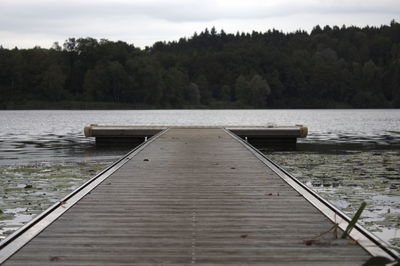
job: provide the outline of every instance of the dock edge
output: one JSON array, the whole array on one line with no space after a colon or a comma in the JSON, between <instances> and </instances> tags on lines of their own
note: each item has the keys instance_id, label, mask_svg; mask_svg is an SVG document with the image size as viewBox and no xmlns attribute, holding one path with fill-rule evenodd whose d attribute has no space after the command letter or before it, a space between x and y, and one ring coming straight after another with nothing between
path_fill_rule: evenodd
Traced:
<instances>
[{"instance_id":1,"label":"dock edge","mask_svg":"<svg viewBox=\"0 0 400 266\"><path fill-rule=\"evenodd\" d=\"M78 202L100 184L132 158L149 144L167 131L169 129L165 129L133 149L118 160L93 177L59 201L44 211L29 222L0 242L0 265L5 262L52 223Z\"/></svg>"},{"instance_id":2,"label":"dock edge","mask_svg":"<svg viewBox=\"0 0 400 266\"><path fill-rule=\"evenodd\" d=\"M259 160L265 164L309 202L320 211L320 212L334 223L338 225L341 230L345 231L351 220L347 215L323 198L316 192L302 183L296 178L266 156L260 151L250 144L236 135L228 129L224 129L227 133L237 140L259 159ZM358 223L357 223L349 235L354 240L372 256L380 256L385 257L393 261L400 260L400 254L388 246L385 242L374 235Z\"/></svg>"}]
</instances>

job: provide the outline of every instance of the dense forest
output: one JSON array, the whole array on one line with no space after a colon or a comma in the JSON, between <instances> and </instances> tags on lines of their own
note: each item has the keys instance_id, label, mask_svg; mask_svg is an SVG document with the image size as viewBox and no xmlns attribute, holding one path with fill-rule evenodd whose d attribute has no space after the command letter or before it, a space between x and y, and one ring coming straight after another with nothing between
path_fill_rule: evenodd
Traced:
<instances>
[{"instance_id":1,"label":"dense forest","mask_svg":"<svg viewBox=\"0 0 400 266\"><path fill-rule=\"evenodd\" d=\"M310 32L298 31L287 34L273 29L263 33L259 32L228 34L213 28L173 42L157 42L153 46L142 49L121 41L98 40L91 38L68 39L62 46L56 42L49 50L38 47L30 49L6 49L0 46L0 109L24 109L51 108L59 109L112 108L394 108L400 107L400 24L394 21L389 24L378 27L316 27Z\"/></svg>"}]
</instances>

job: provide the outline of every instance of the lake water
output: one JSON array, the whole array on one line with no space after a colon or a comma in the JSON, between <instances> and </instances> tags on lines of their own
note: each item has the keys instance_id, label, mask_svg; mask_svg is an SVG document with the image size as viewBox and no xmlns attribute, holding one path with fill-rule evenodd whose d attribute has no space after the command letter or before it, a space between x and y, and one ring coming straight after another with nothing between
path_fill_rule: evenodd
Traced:
<instances>
[{"instance_id":1,"label":"lake water","mask_svg":"<svg viewBox=\"0 0 400 266\"><path fill-rule=\"evenodd\" d=\"M93 123L111 125L140 125L231 126L288 125L303 124L309 128L309 136L305 139L301 139L296 151L279 151L263 150L267 155L351 216L364 200L369 205L363 215L363 224L384 240L399 248L400 242L400 110L146 110L142 111L0 111L0 239L6 236L109 164L133 147L96 147L93 139L88 139L83 136L83 126Z\"/></svg>"}]
</instances>

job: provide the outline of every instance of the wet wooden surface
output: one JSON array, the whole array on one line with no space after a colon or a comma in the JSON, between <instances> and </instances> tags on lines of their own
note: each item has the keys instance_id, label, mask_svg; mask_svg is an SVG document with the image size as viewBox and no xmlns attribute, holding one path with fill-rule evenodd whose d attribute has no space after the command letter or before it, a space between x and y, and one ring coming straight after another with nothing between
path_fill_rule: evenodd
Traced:
<instances>
[{"instance_id":1,"label":"wet wooden surface","mask_svg":"<svg viewBox=\"0 0 400 266\"><path fill-rule=\"evenodd\" d=\"M159 264L170 265L181 264L226 265L360 265L371 256L360 247L348 241L337 241L329 234L319 244L305 245L303 240L329 230L333 224L288 185L240 143L221 129L198 129L171 129L153 142L52 224L7 261L4 265L128 265L139 264L146 265Z\"/></svg>"}]
</instances>

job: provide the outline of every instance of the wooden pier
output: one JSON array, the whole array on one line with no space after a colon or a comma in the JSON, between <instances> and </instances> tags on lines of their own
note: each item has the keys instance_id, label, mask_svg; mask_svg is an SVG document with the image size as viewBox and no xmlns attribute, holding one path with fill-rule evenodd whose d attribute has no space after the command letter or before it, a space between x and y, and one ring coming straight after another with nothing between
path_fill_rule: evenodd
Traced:
<instances>
[{"instance_id":1,"label":"wooden pier","mask_svg":"<svg viewBox=\"0 0 400 266\"><path fill-rule=\"evenodd\" d=\"M169 265L244 265L360 265L372 256L383 256L394 259L396 254L380 244L374 237L357 225L350 235L357 241L334 239L333 233L329 233L315 241L305 241L331 229L336 221L341 229L347 226L348 218L329 205L232 133L222 128L170 128L159 133L61 201L29 224L25 226L1 244L0 261L7 265L150 265L158 264Z\"/></svg>"}]
</instances>

